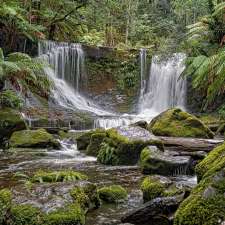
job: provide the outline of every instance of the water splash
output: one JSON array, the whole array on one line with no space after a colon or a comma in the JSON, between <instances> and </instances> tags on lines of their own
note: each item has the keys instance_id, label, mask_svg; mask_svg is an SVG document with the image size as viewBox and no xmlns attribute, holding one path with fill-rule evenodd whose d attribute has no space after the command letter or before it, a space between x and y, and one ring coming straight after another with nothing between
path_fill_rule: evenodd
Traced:
<instances>
[{"instance_id":1,"label":"water splash","mask_svg":"<svg viewBox=\"0 0 225 225\"><path fill-rule=\"evenodd\" d=\"M84 64L84 54L80 44L64 43L60 43L49 41L40 41L39 44L39 57L49 63L51 67L45 68L45 71L48 76L54 83L54 87L52 91L52 95L54 102L60 106L71 109L75 110L76 109L86 111L93 113L97 115L111 115L113 114L102 109L91 101L83 96L80 92L80 85L81 79L85 79Z\"/></svg>"}]
</instances>

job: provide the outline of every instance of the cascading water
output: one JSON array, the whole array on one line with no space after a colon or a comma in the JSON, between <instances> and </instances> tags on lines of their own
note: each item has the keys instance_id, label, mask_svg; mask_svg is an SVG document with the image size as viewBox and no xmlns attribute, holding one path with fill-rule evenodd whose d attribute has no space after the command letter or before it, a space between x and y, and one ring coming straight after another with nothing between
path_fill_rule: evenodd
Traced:
<instances>
[{"instance_id":1,"label":"cascading water","mask_svg":"<svg viewBox=\"0 0 225 225\"><path fill-rule=\"evenodd\" d=\"M54 89L52 92L52 96L54 100L57 104L66 108L83 110L91 112L97 115L113 115L106 111L101 109L91 101L82 96L79 91L80 80L82 79L85 74L83 69L84 63L84 54L80 44L64 43L59 43L51 41L40 41L39 44L39 57L43 59L50 64L51 68L49 67L45 69L46 73L53 82L54 84Z\"/></svg>"},{"instance_id":2,"label":"cascading water","mask_svg":"<svg viewBox=\"0 0 225 225\"><path fill-rule=\"evenodd\" d=\"M153 57L149 77L148 83L146 85L146 89L145 93L140 101L140 114L145 115L155 115L167 109L172 107L176 107L185 108L186 93L186 80L179 77L185 68L184 64L185 54L174 54L174 56L165 62L159 62L159 57L155 56Z\"/></svg>"},{"instance_id":3,"label":"cascading water","mask_svg":"<svg viewBox=\"0 0 225 225\"><path fill-rule=\"evenodd\" d=\"M150 121L153 116L171 107L178 106L184 109L185 103L186 83L184 79L178 79L184 68L183 61L186 55L180 54L175 54L172 58L165 62L158 62L158 56L153 57L149 78L147 80L147 53L146 49L140 49L140 65L141 85L138 109L139 109L139 113L135 115L125 114L127 115L119 115L111 113L102 109L91 101L84 97L80 92L80 80L85 79L84 62L84 53L80 44L65 43L61 43L50 41L41 41L39 44L39 57L43 59L51 65L51 68L49 67L45 69L46 73L54 83L54 88L52 92L52 97L55 103L60 106L74 110L76 109L90 112L98 116L94 123L94 128L102 127L107 129L108 128L115 127L132 123L142 119Z\"/></svg>"},{"instance_id":4,"label":"cascading water","mask_svg":"<svg viewBox=\"0 0 225 225\"><path fill-rule=\"evenodd\" d=\"M144 97L145 92L146 88L146 79L147 63L147 50L145 49L140 49L140 67L141 83L140 91L139 102L139 107L138 105L139 110L140 110L142 106L141 104L142 100Z\"/></svg>"}]
</instances>

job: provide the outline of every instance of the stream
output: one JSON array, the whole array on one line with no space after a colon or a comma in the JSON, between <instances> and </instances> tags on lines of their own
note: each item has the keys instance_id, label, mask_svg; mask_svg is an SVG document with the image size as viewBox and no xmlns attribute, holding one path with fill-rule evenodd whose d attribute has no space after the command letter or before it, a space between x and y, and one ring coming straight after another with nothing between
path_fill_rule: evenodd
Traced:
<instances>
[{"instance_id":1,"label":"stream","mask_svg":"<svg viewBox=\"0 0 225 225\"><path fill-rule=\"evenodd\" d=\"M142 193L140 190L140 184L144 177L141 172L138 166L105 166L97 163L96 158L87 156L77 150L76 144L72 143L68 140L65 140L60 144L64 147L60 150L26 149L18 151L14 153L6 154L1 151L0 158L0 188L12 188L22 190L23 182L14 175L17 174L31 174L36 171L42 169L60 170L61 169L73 169L84 173L84 174L88 175L89 181L95 183L99 187L112 184L119 184L126 188L129 194L126 202L119 204L104 204L98 209L88 212L86 219L86 225L117 225L121 223L120 220L121 216L132 210L141 206L143 202L142 197ZM173 176L172 180L183 183L184 182L193 187L197 182L195 177L191 176Z\"/></svg>"}]
</instances>

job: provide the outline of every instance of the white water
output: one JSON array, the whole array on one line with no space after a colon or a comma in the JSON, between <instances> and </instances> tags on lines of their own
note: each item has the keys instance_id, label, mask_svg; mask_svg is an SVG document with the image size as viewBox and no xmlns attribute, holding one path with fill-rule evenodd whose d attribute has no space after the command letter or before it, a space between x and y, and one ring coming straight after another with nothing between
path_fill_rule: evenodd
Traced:
<instances>
[{"instance_id":1,"label":"white water","mask_svg":"<svg viewBox=\"0 0 225 225\"><path fill-rule=\"evenodd\" d=\"M145 93L140 100L140 114L148 116L152 115L153 116L158 114L162 112L167 109L174 107L179 107L185 110L186 92L186 80L182 78L180 79L181 74L185 68L184 64L185 54L174 54L169 60L160 62L158 57L156 56L153 57L150 71L148 83L146 82Z\"/></svg>"},{"instance_id":2,"label":"white water","mask_svg":"<svg viewBox=\"0 0 225 225\"><path fill-rule=\"evenodd\" d=\"M185 109L186 80L178 79L184 68L183 60L186 57L182 54L176 54L171 58L164 62L158 62L158 57L153 57L151 68L148 75L147 72L147 53L146 49L140 49L140 68L141 84L138 108L138 114L133 114L117 115L102 109L91 101L83 96L80 92L80 85L81 81L86 79L84 67L84 53L80 44L60 43L49 41L43 41L39 43L39 57L43 59L51 65L51 67L46 68L45 71L54 84L54 88L52 92L52 97L55 103L63 107L75 110L75 109L91 112L99 117L94 122L94 128L100 127L105 129L133 123L142 120L150 121L156 115L169 108L177 106Z\"/></svg>"},{"instance_id":3,"label":"white water","mask_svg":"<svg viewBox=\"0 0 225 225\"><path fill-rule=\"evenodd\" d=\"M102 109L91 101L85 98L79 91L80 83L81 79L85 79L84 75L85 75L83 68L84 66L84 54L80 44L59 43L50 41L43 41L39 43L39 57L43 59L50 64L51 68L49 67L45 69L46 73L53 82L54 84L54 88L52 92L52 96L55 102L60 106L71 109L77 109L87 111L99 115L111 115L113 114Z\"/></svg>"}]
</instances>

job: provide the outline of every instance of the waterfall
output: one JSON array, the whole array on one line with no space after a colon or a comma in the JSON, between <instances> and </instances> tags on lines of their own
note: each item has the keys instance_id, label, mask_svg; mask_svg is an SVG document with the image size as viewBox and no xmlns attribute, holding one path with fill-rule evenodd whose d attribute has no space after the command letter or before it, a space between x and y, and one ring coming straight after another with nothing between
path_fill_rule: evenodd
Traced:
<instances>
[{"instance_id":1,"label":"waterfall","mask_svg":"<svg viewBox=\"0 0 225 225\"><path fill-rule=\"evenodd\" d=\"M140 49L140 71L141 79L140 83L141 83L140 90L139 103L140 103L142 102L140 101L144 98L144 94L146 89L146 79L147 63L147 53L146 49ZM140 111L141 107L141 103L138 107Z\"/></svg>"},{"instance_id":2,"label":"waterfall","mask_svg":"<svg viewBox=\"0 0 225 225\"><path fill-rule=\"evenodd\" d=\"M151 68L150 70L148 83L146 83L146 90L140 100L140 114L151 115L149 114L155 115L167 109L172 107L176 107L185 108L186 92L186 80L179 77L183 71L185 67L184 63L185 55L180 53L175 55L166 61L159 61L159 56L154 56L152 60Z\"/></svg>"},{"instance_id":3,"label":"waterfall","mask_svg":"<svg viewBox=\"0 0 225 225\"><path fill-rule=\"evenodd\" d=\"M45 71L48 77L53 81L54 87L52 93L52 97L56 104L60 106L74 110L76 109L81 110L87 111L93 113L97 115L112 115L112 114L100 108L90 100L84 97L80 92L80 81L85 78L84 67L84 54L81 45L79 44L68 43L48 41L39 41L39 57L45 61L50 64L51 68L47 67Z\"/></svg>"}]
</instances>

